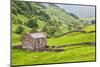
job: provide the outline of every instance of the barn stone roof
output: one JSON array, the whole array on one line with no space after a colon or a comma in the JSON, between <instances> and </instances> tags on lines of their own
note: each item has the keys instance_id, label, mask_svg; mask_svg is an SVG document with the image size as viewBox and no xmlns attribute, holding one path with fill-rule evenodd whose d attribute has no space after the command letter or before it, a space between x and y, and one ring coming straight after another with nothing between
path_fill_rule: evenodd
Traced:
<instances>
[{"instance_id":1,"label":"barn stone roof","mask_svg":"<svg viewBox=\"0 0 100 67\"><path fill-rule=\"evenodd\" d=\"M42 33L32 33L28 35L32 36L34 38L38 38L47 37Z\"/></svg>"}]
</instances>

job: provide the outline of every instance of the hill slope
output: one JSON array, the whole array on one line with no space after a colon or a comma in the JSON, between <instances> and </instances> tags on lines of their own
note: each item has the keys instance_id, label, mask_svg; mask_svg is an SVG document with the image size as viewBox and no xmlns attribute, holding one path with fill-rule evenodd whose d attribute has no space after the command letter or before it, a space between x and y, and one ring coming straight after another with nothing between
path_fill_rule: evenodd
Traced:
<instances>
[{"instance_id":1,"label":"hill slope","mask_svg":"<svg viewBox=\"0 0 100 67\"><path fill-rule=\"evenodd\" d=\"M73 29L78 29L76 28L82 27L83 23L78 20L80 19L77 19L73 16L71 15L67 12L61 8L53 4L36 3L25 2L23 2L13 1L12 4L12 25L13 29L11 30L15 33L16 32L16 28L19 26L21 26L25 29L25 33L27 33L34 30L31 30L36 27L34 26L30 28L27 24L29 23L29 20L33 19L33 21L36 21L37 26L36 30L41 31L46 33L48 37L53 36L55 34L59 34L57 35L64 33Z\"/></svg>"}]
</instances>

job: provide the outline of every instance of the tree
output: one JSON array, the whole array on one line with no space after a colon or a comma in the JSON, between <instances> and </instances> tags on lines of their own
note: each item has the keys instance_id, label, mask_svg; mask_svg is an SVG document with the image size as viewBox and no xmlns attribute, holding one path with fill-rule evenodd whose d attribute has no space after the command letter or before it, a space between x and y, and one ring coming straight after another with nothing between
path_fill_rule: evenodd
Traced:
<instances>
[{"instance_id":1,"label":"tree","mask_svg":"<svg viewBox=\"0 0 100 67\"><path fill-rule=\"evenodd\" d=\"M37 28L38 26L37 21L33 19L32 19L28 21L26 25L31 28Z\"/></svg>"},{"instance_id":2,"label":"tree","mask_svg":"<svg viewBox=\"0 0 100 67\"><path fill-rule=\"evenodd\" d=\"M24 32L24 28L22 26L18 26L16 29L16 33L18 34L22 34Z\"/></svg>"},{"instance_id":3,"label":"tree","mask_svg":"<svg viewBox=\"0 0 100 67\"><path fill-rule=\"evenodd\" d=\"M18 19L17 22L17 24L22 24L22 21Z\"/></svg>"}]
</instances>

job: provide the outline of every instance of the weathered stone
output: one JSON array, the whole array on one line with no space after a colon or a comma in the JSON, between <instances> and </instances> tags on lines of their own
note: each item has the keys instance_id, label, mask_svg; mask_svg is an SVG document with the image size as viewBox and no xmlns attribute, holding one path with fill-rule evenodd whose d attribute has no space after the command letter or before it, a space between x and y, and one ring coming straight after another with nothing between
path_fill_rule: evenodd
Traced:
<instances>
[{"instance_id":1,"label":"weathered stone","mask_svg":"<svg viewBox=\"0 0 100 67\"><path fill-rule=\"evenodd\" d=\"M44 50L47 44L47 40L45 35L42 33L30 33L32 34L27 34L23 37L22 44L23 44L22 47L24 49L30 50L39 51Z\"/></svg>"}]
</instances>

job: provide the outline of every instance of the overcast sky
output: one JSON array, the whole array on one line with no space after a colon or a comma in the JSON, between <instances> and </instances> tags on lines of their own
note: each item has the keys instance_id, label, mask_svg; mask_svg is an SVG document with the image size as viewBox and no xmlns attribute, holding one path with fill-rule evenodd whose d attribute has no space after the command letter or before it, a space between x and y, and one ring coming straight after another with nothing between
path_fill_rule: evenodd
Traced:
<instances>
[{"instance_id":1,"label":"overcast sky","mask_svg":"<svg viewBox=\"0 0 100 67\"><path fill-rule=\"evenodd\" d=\"M68 12L74 13L76 15L81 18L84 18L95 17L95 7L93 6L85 6L73 5L67 5L57 4L58 6L64 9Z\"/></svg>"}]
</instances>

